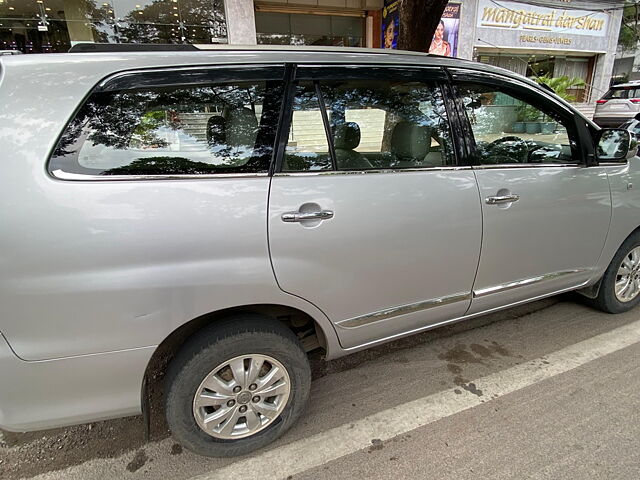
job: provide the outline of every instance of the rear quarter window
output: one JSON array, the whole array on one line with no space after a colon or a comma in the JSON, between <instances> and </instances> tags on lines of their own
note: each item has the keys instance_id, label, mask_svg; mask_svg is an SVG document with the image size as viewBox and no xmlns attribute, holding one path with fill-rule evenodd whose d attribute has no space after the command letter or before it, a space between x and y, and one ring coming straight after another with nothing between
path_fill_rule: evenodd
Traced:
<instances>
[{"instance_id":1,"label":"rear quarter window","mask_svg":"<svg viewBox=\"0 0 640 480\"><path fill-rule=\"evenodd\" d=\"M100 92L92 94L63 133L49 163L49 170L53 175L62 177L67 173L101 177L130 176L202 175L232 173L264 173L268 171L274 142L274 122L272 116L277 117L281 103L283 83L277 80L253 81L191 86L166 86L117 91Z\"/></svg>"}]
</instances>

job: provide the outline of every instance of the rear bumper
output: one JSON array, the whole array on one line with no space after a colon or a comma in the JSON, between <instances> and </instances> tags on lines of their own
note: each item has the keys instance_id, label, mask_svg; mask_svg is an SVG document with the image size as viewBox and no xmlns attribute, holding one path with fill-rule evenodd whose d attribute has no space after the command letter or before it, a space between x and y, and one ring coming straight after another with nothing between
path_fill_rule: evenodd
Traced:
<instances>
[{"instance_id":1,"label":"rear bumper","mask_svg":"<svg viewBox=\"0 0 640 480\"><path fill-rule=\"evenodd\" d=\"M0 428L10 431L20 432L44 429L137 414L141 411L141 387L146 366L156 347L149 347L43 361L23 361L14 354L6 340L0 332Z\"/></svg>"},{"instance_id":2,"label":"rear bumper","mask_svg":"<svg viewBox=\"0 0 640 480\"><path fill-rule=\"evenodd\" d=\"M606 128L617 128L623 123L635 117L637 113L633 112L625 116L594 116L592 121L598 125L598 126Z\"/></svg>"}]
</instances>

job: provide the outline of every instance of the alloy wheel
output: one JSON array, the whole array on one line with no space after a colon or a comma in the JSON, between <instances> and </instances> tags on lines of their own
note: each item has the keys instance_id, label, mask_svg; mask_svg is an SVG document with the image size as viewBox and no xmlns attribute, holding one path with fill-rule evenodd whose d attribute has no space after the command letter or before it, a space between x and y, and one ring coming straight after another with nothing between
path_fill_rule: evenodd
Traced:
<instances>
[{"instance_id":1,"label":"alloy wheel","mask_svg":"<svg viewBox=\"0 0 640 480\"><path fill-rule=\"evenodd\" d=\"M243 438L256 434L270 425L279 417L286 405L291 392L291 384L288 372L282 364L275 359L265 355L251 354L236 357L219 365L208 374L197 389L193 402L193 414L200 428L209 435L217 439L230 440Z\"/></svg>"},{"instance_id":2,"label":"alloy wheel","mask_svg":"<svg viewBox=\"0 0 640 480\"><path fill-rule=\"evenodd\" d=\"M640 246L637 246L628 253L623 259L617 271L615 283L615 296L619 301L624 303L629 302L636 298L640 292Z\"/></svg>"}]
</instances>

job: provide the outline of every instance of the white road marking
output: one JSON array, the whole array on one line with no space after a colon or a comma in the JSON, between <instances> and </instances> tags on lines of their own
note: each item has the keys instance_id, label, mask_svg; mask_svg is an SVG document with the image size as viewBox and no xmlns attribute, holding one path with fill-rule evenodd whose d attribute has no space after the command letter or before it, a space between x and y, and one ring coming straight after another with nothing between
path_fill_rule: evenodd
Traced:
<instances>
[{"instance_id":1,"label":"white road marking","mask_svg":"<svg viewBox=\"0 0 640 480\"><path fill-rule=\"evenodd\" d=\"M500 397L569 371L599 358L640 342L640 320L627 325L559 350L548 355L475 380L473 385L467 383L467 388L481 390L482 397L463 389L462 395L455 392L456 387L376 413L355 422L346 424L278 448L258 454L203 475L196 476L191 480L211 480L235 478L251 478L257 475L263 480L280 479L302 472L358 451L372 445L371 439L379 439L384 441L476 406L491 399Z\"/></svg>"}]
</instances>

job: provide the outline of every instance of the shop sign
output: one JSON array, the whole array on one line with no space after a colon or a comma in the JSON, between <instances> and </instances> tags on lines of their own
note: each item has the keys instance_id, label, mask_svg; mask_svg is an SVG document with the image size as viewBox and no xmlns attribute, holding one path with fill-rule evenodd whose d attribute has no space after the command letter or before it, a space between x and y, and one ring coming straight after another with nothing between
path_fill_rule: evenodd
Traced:
<instances>
[{"instance_id":1,"label":"shop sign","mask_svg":"<svg viewBox=\"0 0 640 480\"><path fill-rule=\"evenodd\" d=\"M572 39L568 37L555 36L535 35L522 34L519 37L520 42L523 43L535 44L551 46L557 45L562 46L572 46Z\"/></svg>"},{"instance_id":2,"label":"shop sign","mask_svg":"<svg viewBox=\"0 0 640 480\"><path fill-rule=\"evenodd\" d=\"M477 18L477 27L524 31L532 34L537 33L561 33L565 35L586 35L600 37L606 37L609 17L607 13L581 10L577 10L536 6L507 1L480 0Z\"/></svg>"},{"instance_id":3,"label":"shop sign","mask_svg":"<svg viewBox=\"0 0 640 480\"><path fill-rule=\"evenodd\" d=\"M435 33L429 49L429 53L433 54L453 57L457 56L458 39L460 18L461 3L449 3L445 8L440 22Z\"/></svg>"}]
</instances>

